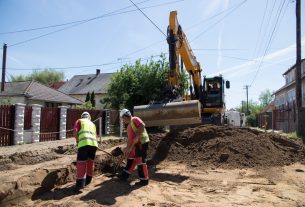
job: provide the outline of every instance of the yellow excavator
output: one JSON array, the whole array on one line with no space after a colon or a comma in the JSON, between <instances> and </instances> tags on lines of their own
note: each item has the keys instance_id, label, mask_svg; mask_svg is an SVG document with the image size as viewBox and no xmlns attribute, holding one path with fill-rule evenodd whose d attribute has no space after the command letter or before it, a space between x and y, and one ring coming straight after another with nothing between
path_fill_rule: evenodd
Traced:
<instances>
[{"instance_id":1,"label":"yellow excavator","mask_svg":"<svg viewBox=\"0 0 305 207\"><path fill-rule=\"evenodd\" d=\"M222 75L209 78L204 77L202 82L201 75L202 69L194 54L186 37L186 36L178 22L177 15L177 11L170 11L169 24L167 32L167 41L169 45L169 60L170 68L168 76L168 82L170 93L170 101L165 103L136 106L134 108L134 112L135 116L139 116L145 122L146 126L186 125L188 124L209 123L220 124L224 121L222 119L225 111L224 92L224 88L230 88L230 81L224 81ZM190 77L190 84L189 95L185 95L181 97L181 93L177 93L181 87L181 77L183 69L183 64ZM181 57L181 64L179 64L179 57Z\"/></svg>"}]
</instances>

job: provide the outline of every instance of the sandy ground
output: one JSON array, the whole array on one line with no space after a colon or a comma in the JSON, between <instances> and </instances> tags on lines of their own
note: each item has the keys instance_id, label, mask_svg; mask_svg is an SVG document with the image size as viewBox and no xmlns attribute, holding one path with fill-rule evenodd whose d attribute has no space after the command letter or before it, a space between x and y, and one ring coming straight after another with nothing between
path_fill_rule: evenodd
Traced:
<instances>
[{"instance_id":1,"label":"sandy ground","mask_svg":"<svg viewBox=\"0 0 305 207\"><path fill-rule=\"evenodd\" d=\"M148 155L156 165L149 168L150 182L148 186L136 186L137 172L134 172L129 182L121 182L118 178L109 176L112 169L117 160L101 151L97 151L95 176L92 183L79 193L75 193L73 189L75 182L75 166L76 152L74 139L0 148L0 206L11 206L66 207L75 206L79 207L112 206L128 207L155 206L165 207L188 206L193 207L210 206L225 207L242 206L305 207L305 153L304 146L299 142L291 141L273 134L268 134L247 129L238 129L210 126L205 126L164 134L151 134L151 146ZM104 142L101 147L110 153L118 145L122 146L122 140L112 139Z\"/></svg>"},{"instance_id":2,"label":"sandy ground","mask_svg":"<svg viewBox=\"0 0 305 207\"><path fill-rule=\"evenodd\" d=\"M39 197L21 204L20 206L82 206L119 206L123 207L158 206L166 207L179 206L254 206L260 206L264 207L271 206L277 207L282 206L300 207L305 205L305 166L298 163L289 166L258 170L248 169L237 170L209 169L194 167L190 168L175 162L164 162L158 166L156 171L151 170L151 179L148 186L140 187L133 185L137 178L133 176L130 183L123 183L115 178L110 178L103 175L97 176L91 184L79 194L74 194L72 190L73 182L67 184L56 188L51 191L46 193Z\"/></svg>"}]
</instances>

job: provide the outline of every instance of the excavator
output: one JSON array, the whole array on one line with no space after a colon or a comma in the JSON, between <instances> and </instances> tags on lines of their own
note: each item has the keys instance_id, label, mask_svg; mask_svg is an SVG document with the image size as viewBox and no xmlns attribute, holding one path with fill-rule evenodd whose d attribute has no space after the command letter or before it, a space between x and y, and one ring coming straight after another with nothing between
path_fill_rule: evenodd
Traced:
<instances>
[{"instance_id":1,"label":"excavator","mask_svg":"<svg viewBox=\"0 0 305 207\"><path fill-rule=\"evenodd\" d=\"M225 81L221 75L219 76L207 78L204 76L202 81L201 74L202 70L200 64L196 59L185 34L179 24L177 17L177 11L170 11L169 24L167 31L167 40L169 47L169 65L170 69L168 75L168 87L171 92L169 101L163 103L135 106L134 109L134 115L141 117L147 127L152 126L165 126L197 124L204 123L219 124L223 124L223 115L225 111L224 88L230 88L230 81ZM180 89L182 85L182 81L181 76L183 72L183 64L190 77L190 82L189 95L181 95ZM179 64L179 57L181 57L181 64Z\"/></svg>"}]
</instances>

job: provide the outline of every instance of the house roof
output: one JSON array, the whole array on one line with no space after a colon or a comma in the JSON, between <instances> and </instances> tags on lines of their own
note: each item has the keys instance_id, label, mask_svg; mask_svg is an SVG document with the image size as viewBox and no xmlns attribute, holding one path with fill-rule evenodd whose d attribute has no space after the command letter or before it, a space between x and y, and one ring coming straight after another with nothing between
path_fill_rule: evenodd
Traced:
<instances>
[{"instance_id":1,"label":"house roof","mask_svg":"<svg viewBox=\"0 0 305 207\"><path fill-rule=\"evenodd\" d=\"M36 81L20 81L16 82L9 82L5 83L5 88L3 92L0 92L0 96L25 96L29 99L34 100L38 100L52 102L63 103L78 104L82 104L83 102L66 94L63 93L46 86Z\"/></svg>"},{"instance_id":2,"label":"house roof","mask_svg":"<svg viewBox=\"0 0 305 207\"><path fill-rule=\"evenodd\" d=\"M56 90L60 88L65 82L61 82L63 81L59 82L54 82L50 84L49 83L49 87L55 89Z\"/></svg>"},{"instance_id":3,"label":"house roof","mask_svg":"<svg viewBox=\"0 0 305 207\"><path fill-rule=\"evenodd\" d=\"M274 101L271 102L266 106L262 109L260 113L263 113L272 111L275 107Z\"/></svg>"},{"instance_id":4,"label":"house roof","mask_svg":"<svg viewBox=\"0 0 305 207\"><path fill-rule=\"evenodd\" d=\"M109 84L114 73L101 73L97 74L81 75L76 75L74 76L61 87L58 90L64 93L72 95L81 94L86 94L93 91L97 94L101 93L105 93L107 92L107 88Z\"/></svg>"},{"instance_id":5,"label":"house roof","mask_svg":"<svg viewBox=\"0 0 305 207\"><path fill-rule=\"evenodd\" d=\"M283 73L283 75L285 75L289 73L292 69L296 67L296 62L295 64L288 69L288 70ZM301 60L301 65L305 60L305 58Z\"/></svg>"}]
</instances>

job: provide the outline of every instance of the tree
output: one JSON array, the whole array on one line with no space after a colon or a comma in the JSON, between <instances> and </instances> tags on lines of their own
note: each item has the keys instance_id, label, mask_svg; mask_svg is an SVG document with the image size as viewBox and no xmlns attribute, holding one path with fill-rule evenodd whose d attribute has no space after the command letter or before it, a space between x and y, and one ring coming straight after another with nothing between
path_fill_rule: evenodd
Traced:
<instances>
[{"instance_id":1,"label":"tree","mask_svg":"<svg viewBox=\"0 0 305 207\"><path fill-rule=\"evenodd\" d=\"M261 111L263 107L258 103L252 100L249 100L248 105L249 110L250 114L247 117L247 124L250 126L255 127L257 126L257 122L256 115L257 114ZM240 112L243 112L242 109L244 107L240 106L236 109Z\"/></svg>"},{"instance_id":2,"label":"tree","mask_svg":"<svg viewBox=\"0 0 305 207\"><path fill-rule=\"evenodd\" d=\"M264 107L271 103L274 99L274 97L269 89L265 89L267 90L261 92L259 96L260 105L263 107Z\"/></svg>"},{"instance_id":3,"label":"tree","mask_svg":"<svg viewBox=\"0 0 305 207\"><path fill-rule=\"evenodd\" d=\"M0 105L11 105L11 97L3 97L5 98L1 98L0 101Z\"/></svg>"},{"instance_id":4,"label":"tree","mask_svg":"<svg viewBox=\"0 0 305 207\"><path fill-rule=\"evenodd\" d=\"M92 107L95 107L96 102L95 101L95 95L94 91L92 91L90 99L90 101L92 105Z\"/></svg>"},{"instance_id":5,"label":"tree","mask_svg":"<svg viewBox=\"0 0 305 207\"><path fill-rule=\"evenodd\" d=\"M76 108L79 109L85 109L90 110L95 109L92 105L90 101L89 101L87 102L86 102L81 105L77 105Z\"/></svg>"},{"instance_id":6,"label":"tree","mask_svg":"<svg viewBox=\"0 0 305 207\"><path fill-rule=\"evenodd\" d=\"M90 100L90 93L88 92L86 96L85 102L91 101Z\"/></svg>"},{"instance_id":7,"label":"tree","mask_svg":"<svg viewBox=\"0 0 305 207\"><path fill-rule=\"evenodd\" d=\"M22 81L35 80L45 85L48 85L54 82L64 81L64 73L59 71L56 71L52 69L45 69L41 71L36 70L31 73L32 74L26 75L21 75L13 76L11 75L10 77L12 81Z\"/></svg>"},{"instance_id":8,"label":"tree","mask_svg":"<svg viewBox=\"0 0 305 207\"><path fill-rule=\"evenodd\" d=\"M134 65L124 65L112 78L111 82L107 91L107 97L100 102L107 105L109 104L111 108L115 109L119 109L125 107L131 109L136 105L141 105L150 103L152 101L160 101L165 99L167 95L164 90L168 84L167 77L169 66L168 62L165 59L164 55L161 55L159 60L155 61L151 60L144 64L141 64L141 60L137 60ZM186 85L184 84L182 85L181 92L185 89ZM183 80L182 82L184 83L188 82ZM186 80L186 76L181 76L185 77Z\"/></svg>"}]
</instances>

